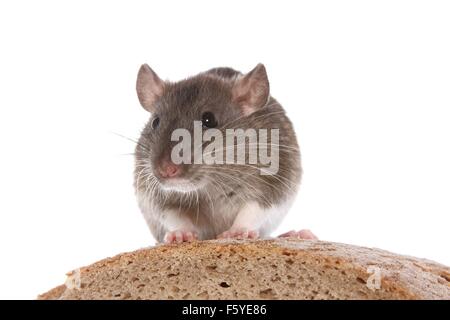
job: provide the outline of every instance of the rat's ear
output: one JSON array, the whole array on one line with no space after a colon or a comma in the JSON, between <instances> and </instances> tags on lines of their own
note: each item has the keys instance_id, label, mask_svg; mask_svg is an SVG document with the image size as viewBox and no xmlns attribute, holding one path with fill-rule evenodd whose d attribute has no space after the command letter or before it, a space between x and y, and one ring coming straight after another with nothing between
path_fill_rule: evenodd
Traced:
<instances>
[{"instance_id":1,"label":"rat's ear","mask_svg":"<svg viewBox=\"0 0 450 320\"><path fill-rule=\"evenodd\" d=\"M265 67L260 63L250 72L237 79L232 89L232 95L233 101L239 105L245 114L249 114L264 106L269 99L270 91L269 83Z\"/></svg>"},{"instance_id":2,"label":"rat's ear","mask_svg":"<svg viewBox=\"0 0 450 320\"><path fill-rule=\"evenodd\" d=\"M147 111L152 112L154 111L154 103L163 93L165 83L158 76L147 64L144 64L140 67L137 78L136 87L138 97L141 104Z\"/></svg>"}]
</instances>

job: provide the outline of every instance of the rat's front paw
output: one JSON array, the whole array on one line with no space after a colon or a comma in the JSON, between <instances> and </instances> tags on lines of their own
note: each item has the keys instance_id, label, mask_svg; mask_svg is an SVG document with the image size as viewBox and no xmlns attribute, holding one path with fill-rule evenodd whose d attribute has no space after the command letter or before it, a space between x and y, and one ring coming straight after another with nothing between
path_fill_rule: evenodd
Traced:
<instances>
[{"instance_id":1,"label":"rat's front paw","mask_svg":"<svg viewBox=\"0 0 450 320\"><path fill-rule=\"evenodd\" d=\"M281 238L285 238L290 237L301 239L310 240L318 240L318 237L309 230L305 229L304 230L296 231L293 230L286 233L282 234L277 237Z\"/></svg>"},{"instance_id":2,"label":"rat's front paw","mask_svg":"<svg viewBox=\"0 0 450 320\"><path fill-rule=\"evenodd\" d=\"M255 239L259 237L259 232L256 230L249 230L245 228L233 228L231 229L226 231L220 234L217 238L220 239Z\"/></svg>"},{"instance_id":3,"label":"rat's front paw","mask_svg":"<svg viewBox=\"0 0 450 320\"><path fill-rule=\"evenodd\" d=\"M196 232L180 230L174 230L176 231L171 231L166 233L164 239L164 243L175 243L190 242L196 240L197 240L198 237Z\"/></svg>"}]
</instances>

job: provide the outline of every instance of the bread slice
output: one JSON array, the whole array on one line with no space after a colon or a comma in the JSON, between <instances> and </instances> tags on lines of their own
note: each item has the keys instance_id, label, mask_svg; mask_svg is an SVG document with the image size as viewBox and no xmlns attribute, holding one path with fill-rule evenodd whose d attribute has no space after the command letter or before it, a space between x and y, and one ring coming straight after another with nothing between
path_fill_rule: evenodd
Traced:
<instances>
[{"instance_id":1,"label":"bread slice","mask_svg":"<svg viewBox=\"0 0 450 320\"><path fill-rule=\"evenodd\" d=\"M39 296L38 299L450 299L450 268L431 261L395 254L381 250L336 243L288 238L284 239L277 238L265 240L225 240L201 241L176 245L160 245L105 259L70 273L66 284L55 288Z\"/></svg>"}]
</instances>

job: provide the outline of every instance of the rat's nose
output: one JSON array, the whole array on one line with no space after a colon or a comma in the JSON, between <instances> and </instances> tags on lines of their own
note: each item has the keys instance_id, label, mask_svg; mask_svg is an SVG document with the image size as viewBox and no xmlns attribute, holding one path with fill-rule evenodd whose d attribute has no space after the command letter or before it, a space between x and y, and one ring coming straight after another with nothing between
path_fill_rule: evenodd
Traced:
<instances>
[{"instance_id":1,"label":"rat's nose","mask_svg":"<svg viewBox=\"0 0 450 320\"><path fill-rule=\"evenodd\" d=\"M163 178L171 178L179 175L181 171L180 168L180 166L176 165L169 160L170 161L164 161L160 166L158 171Z\"/></svg>"}]
</instances>

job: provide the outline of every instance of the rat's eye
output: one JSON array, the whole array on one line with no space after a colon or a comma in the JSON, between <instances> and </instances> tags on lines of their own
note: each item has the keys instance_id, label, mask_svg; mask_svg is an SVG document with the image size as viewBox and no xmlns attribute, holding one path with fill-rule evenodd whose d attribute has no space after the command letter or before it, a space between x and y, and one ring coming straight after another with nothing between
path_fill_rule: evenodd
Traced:
<instances>
[{"instance_id":1,"label":"rat's eye","mask_svg":"<svg viewBox=\"0 0 450 320\"><path fill-rule=\"evenodd\" d=\"M213 128L217 126L217 122L213 113L211 112L204 112L202 115L202 123L203 127L208 128Z\"/></svg>"},{"instance_id":2,"label":"rat's eye","mask_svg":"<svg viewBox=\"0 0 450 320\"><path fill-rule=\"evenodd\" d=\"M151 125L153 129L155 129L159 126L160 120L160 118L159 117L155 117L152 121Z\"/></svg>"}]
</instances>

